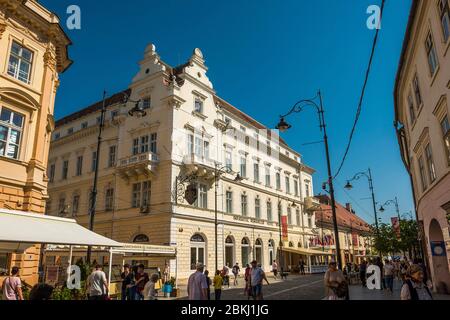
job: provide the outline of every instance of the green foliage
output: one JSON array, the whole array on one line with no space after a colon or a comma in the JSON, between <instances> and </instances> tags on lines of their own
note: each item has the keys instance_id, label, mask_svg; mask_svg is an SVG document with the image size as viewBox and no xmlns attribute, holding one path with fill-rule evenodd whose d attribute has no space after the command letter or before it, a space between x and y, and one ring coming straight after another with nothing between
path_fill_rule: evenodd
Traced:
<instances>
[{"instance_id":1,"label":"green foliage","mask_svg":"<svg viewBox=\"0 0 450 320\"><path fill-rule=\"evenodd\" d=\"M374 236L374 248L379 252L386 254L393 254L401 252L409 251L414 248L419 246L418 237L418 226L416 221L412 220L406 220L402 219L400 222L400 239L398 239L394 229L391 224L380 223L379 226L378 233L373 225L372 227Z\"/></svg>"}]
</instances>

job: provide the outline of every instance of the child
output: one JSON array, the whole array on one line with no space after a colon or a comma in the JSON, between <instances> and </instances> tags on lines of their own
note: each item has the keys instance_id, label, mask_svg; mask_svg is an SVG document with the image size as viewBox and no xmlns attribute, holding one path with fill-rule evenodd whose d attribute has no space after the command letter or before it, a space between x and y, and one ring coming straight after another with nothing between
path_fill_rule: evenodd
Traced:
<instances>
[{"instance_id":1,"label":"child","mask_svg":"<svg viewBox=\"0 0 450 320\"><path fill-rule=\"evenodd\" d=\"M223 279L221 275L219 270L217 270L213 281L215 293L215 300L220 300L221 298L222 287L223 283Z\"/></svg>"},{"instance_id":2,"label":"child","mask_svg":"<svg viewBox=\"0 0 450 320\"><path fill-rule=\"evenodd\" d=\"M155 285L159 278L159 275L155 273L151 276L150 281L148 281L145 285L143 290L144 300L156 300L157 292L155 288Z\"/></svg>"}]
</instances>

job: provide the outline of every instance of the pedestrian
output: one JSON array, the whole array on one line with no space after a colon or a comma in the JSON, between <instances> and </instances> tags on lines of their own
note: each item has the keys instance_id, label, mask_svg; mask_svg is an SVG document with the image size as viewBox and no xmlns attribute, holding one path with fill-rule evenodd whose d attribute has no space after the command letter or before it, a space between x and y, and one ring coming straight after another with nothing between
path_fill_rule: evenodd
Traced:
<instances>
[{"instance_id":1,"label":"pedestrian","mask_svg":"<svg viewBox=\"0 0 450 320\"><path fill-rule=\"evenodd\" d=\"M238 278L240 270L240 268L238 262L236 262L232 269L232 272L234 276L234 286L237 286L238 284Z\"/></svg>"},{"instance_id":2,"label":"pedestrian","mask_svg":"<svg viewBox=\"0 0 450 320\"><path fill-rule=\"evenodd\" d=\"M135 282L136 289L135 296L135 300L144 300L143 290L145 286L145 284L149 281L149 277L147 273L145 272L145 268L144 264L139 264L137 268L137 275L136 273L135 278L136 284Z\"/></svg>"},{"instance_id":3,"label":"pedestrian","mask_svg":"<svg viewBox=\"0 0 450 320\"><path fill-rule=\"evenodd\" d=\"M124 301L128 299L129 301L129 290L132 280L132 275L129 264L125 264L123 268L123 272L121 274L122 283L121 288L121 300Z\"/></svg>"},{"instance_id":4,"label":"pedestrian","mask_svg":"<svg viewBox=\"0 0 450 320\"><path fill-rule=\"evenodd\" d=\"M157 300L157 290L155 289L155 285L160 278L160 275L156 273L155 273L153 274L152 274L149 280L145 285L143 291L144 300Z\"/></svg>"},{"instance_id":5,"label":"pedestrian","mask_svg":"<svg viewBox=\"0 0 450 320\"><path fill-rule=\"evenodd\" d=\"M3 290L2 297L3 300L24 300L23 297L22 288L22 284L21 280L19 276L19 267L15 266L11 268L11 275L4 280L2 286Z\"/></svg>"},{"instance_id":6,"label":"pedestrian","mask_svg":"<svg viewBox=\"0 0 450 320\"><path fill-rule=\"evenodd\" d=\"M274 261L273 259L272 267L272 271L274 275L274 278L277 279L278 270L278 266L275 259Z\"/></svg>"},{"instance_id":7,"label":"pedestrian","mask_svg":"<svg viewBox=\"0 0 450 320\"><path fill-rule=\"evenodd\" d=\"M300 273L301 275L305 275L305 262L302 260L304 259L300 260L299 265Z\"/></svg>"},{"instance_id":8,"label":"pedestrian","mask_svg":"<svg viewBox=\"0 0 450 320\"><path fill-rule=\"evenodd\" d=\"M252 291L252 295L254 300L263 300L263 294L262 289L263 281L264 279L269 286L269 283L265 274L261 267L258 265L256 260L251 261L252 270L251 268L250 283Z\"/></svg>"},{"instance_id":9,"label":"pedestrian","mask_svg":"<svg viewBox=\"0 0 450 320\"><path fill-rule=\"evenodd\" d=\"M212 283L212 282L209 276L209 271L207 270L205 270L204 273L205 276L207 281L207 300L211 300L210 297L210 287Z\"/></svg>"},{"instance_id":10,"label":"pedestrian","mask_svg":"<svg viewBox=\"0 0 450 320\"><path fill-rule=\"evenodd\" d=\"M215 276L213 280L214 290L215 296L215 300L221 300L222 287L223 283L223 279L220 274L220 270L216 270Z\"/></svg>"},{"instance_id":11,"label":"pedestrian","mask_svg":"<svg viewBox=\"0 0 450 320\"><path fill-rule=\"evenodd\" d=\"M170 268L169 263L166 262L165 264L164 275L164 283L166 283L169 279L170 272Z\"/></svg>"},{"instance_id":12,"label":"pedestrian","mask_svg":"<svg viewBox=\"0 0 450 320\"><path fill-rule=\"evenodd\" d=\"M387 290L391 292L389 293L393 293L393 288L394 272L395 268L393 263L387 259L385 259L385 263L383 268L384 280L386 287Z\"/></svg>"},{"instance_id":13,"label":"pedestrian","mask_svg":"<svg viewBox=\"0 0 450 320\"><path fill-rule=\"evenodd\" d=\"M416 264L413 264L408 268L407 277L402 287L400 295L401 300L433 300L432 295L430 289L424 281L424 274L423 270L421 266Z\"/></svg>"},{"instance_id":14,"label":"pedestrian","mask_svg":"<svg viewBox=\"0 0 450 320\"><path fill-rule=\"evenodd\" d=\"M363 259L359 267L360 280L361 280L362 287L366 287L366 280L367 262L364 260Z\"/></svg>"},{"instance_id":15,"label":"pedestrian","mask_svg":"<svg viewBox=\"0 0 450 320\"><path fill-rule=\"evenodd\" d=\"M324 282L326 290L326 294L327 300L345 300L349 298L348 293L348 286L344 275L342 271L338 270L335 260L329 263L329 267L324 277Z\"/></svg>"},{"instance_id":16,"label":"pedestrian","mask_svg":"<svg viewBox=\"0 0 450 320\"><path fill-rule=\"evenodd\" d=\"M196 263L196 271L189 277L187 289L189 300L207 300L207 291L208 285L206 277L203 273L204 267L202 263Z\"/></svg>"},{"instance_id":17,"label":"pedestrian","mask_svg":"<svg viewBox=\"0 0 450 320\"><path fill-rule=\"evenodd\" d=\"M252 297L252 293L250 281L251 281L251 268L249 264L247 264L246 267L244 277L246 285L244 291L245 295L247 296L248 300Z\"/></svg>"},{"instance_id":18,"label":"pedestrian","mask_svg":"<svg viewBox=\"0 0 450 320\"><path fill-rule=\"evenodd\" d=\"M89 296L89 300L106 300L108 293L108 283L106 278L106 274L102 270L102 266L96 263L95 268L91 274L88 279Z\"/></svg>"},{"instance_id":19,"label":"pedestrian","mask_svg":"<svg viewBox=\"0 0 450 320\"><path fill-rule=\"evenodd\" d=\"M129 273L130 282L128 286L128 290L127 297L128 300L132 301L136 300L136 295L137 290L136 281L136 276L138 272L138 268L135 264L135 266L131 267L130 274Z\"/></svg>"},{"instance_id":20,"label":"pedestrian","mask_svg":"<svg viewBox=\"0 0 450 320\"><path fill-rule=\"evenodd\" d=\"M222 274L222 275L224 279L224 285L227 285L229 289L230 285L229 276L229 269L228 262L224 267L223 265Z\"/></svg>"}]
</instances>

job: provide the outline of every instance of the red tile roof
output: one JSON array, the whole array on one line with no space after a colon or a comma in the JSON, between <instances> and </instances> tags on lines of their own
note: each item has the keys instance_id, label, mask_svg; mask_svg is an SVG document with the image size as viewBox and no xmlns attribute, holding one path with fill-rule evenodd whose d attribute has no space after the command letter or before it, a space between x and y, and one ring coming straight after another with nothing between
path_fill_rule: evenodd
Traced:
<instances>
[{"instance_id":1,"label":"red tile roof","mask_svg":"<svg viewBox=\"0 0 450 320\"><path fill-rule=\"evenodd\" d=\"M363 232L370 232L370 228L367 222L366 222L355 214L347 210L347 208L336 202L336 211L338 226L349 228ZM331 205L329 205L330 199L328 195L319 195L314 197L319 198L321 210L316 211L315 215L316 223L319 224L323 221L324 224L333 223Z\"/></svg>"}]
</instances>

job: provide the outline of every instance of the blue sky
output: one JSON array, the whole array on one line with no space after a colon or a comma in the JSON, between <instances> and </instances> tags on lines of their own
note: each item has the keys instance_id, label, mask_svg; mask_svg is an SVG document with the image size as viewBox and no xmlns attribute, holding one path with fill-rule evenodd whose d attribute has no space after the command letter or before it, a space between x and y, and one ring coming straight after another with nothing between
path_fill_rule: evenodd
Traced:
<instances>
[{"instance_id":1,"label":"blue sky","mask_svg":"<svg viewBox=\"0 0 450 320\"><path fill-rule=\"evenodd\" d=\"M114 92L127 88L137 70L137 62L142 58L145 46L149 43L154 43L162 59L173 66L188 60L195 46L201 48L209 68L208 74L219 95L269 127L276 126L279 114L288 110L297 100L313 97L319 88L323 92L333 169L337 169L344 152L353 121L375 30L366 27L368 5L379 4L382 0L283 0L230 0L226 1L192 0L131 0L127 1L41 0L45 6L58 14L65 24L67 6L75 4L81 7L81 30L66 30L74 44L69 51L74 65L61 76L62 83L58 91L55 115L59 118L101 99L103 89ZM359 123L347 161L336 182L336 195L339 203L352 202L356 212L370 223L374 221L367 181L362 179L356 182L352 191L344 191L345 180L350 178L357 172L372 168L377 201L382 202L398 196L402 213L412 210L413 204L409 179L401 161L393 124L394 115L393 92L395 78L411 0L387 0L379 41ZM311 109L288 119L294 128L282 135L291 146L302 154L305 162L316 169L315 179L315 191L320 193L321 183L327 179L323 144L302 145L306 143L322 140L315 111ZM395 213L391 207L380 216L386 221Z\"/></svg>"}]
</instances>

